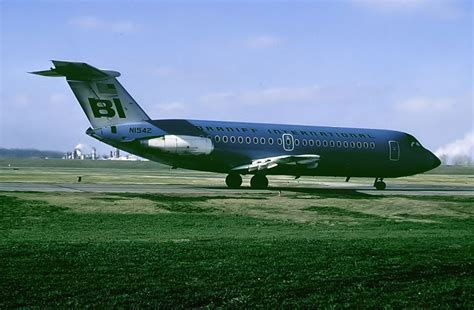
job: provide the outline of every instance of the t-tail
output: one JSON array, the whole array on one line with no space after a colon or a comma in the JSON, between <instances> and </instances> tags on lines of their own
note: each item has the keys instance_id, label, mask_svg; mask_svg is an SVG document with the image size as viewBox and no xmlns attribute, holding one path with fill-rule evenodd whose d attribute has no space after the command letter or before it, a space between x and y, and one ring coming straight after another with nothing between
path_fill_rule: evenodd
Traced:
<instances>
[{"instance_id":1,"label":"t-tail","mask_svg":"<svg viewBox=\"0 0 474 310\"><path fill-rule=\"evenodd\" d=\"M49 70L33 72L30 73L43 76L54 77L65 77L91 124L93 128L100 128L108 126L126 123L138 122L150 119L147 115L119 82L116 78L121 75L119 72L108 70L101 70L89 65L85 63L75 62L57 61L53 60L54 67Z\"/></svg>"}]
</instances>

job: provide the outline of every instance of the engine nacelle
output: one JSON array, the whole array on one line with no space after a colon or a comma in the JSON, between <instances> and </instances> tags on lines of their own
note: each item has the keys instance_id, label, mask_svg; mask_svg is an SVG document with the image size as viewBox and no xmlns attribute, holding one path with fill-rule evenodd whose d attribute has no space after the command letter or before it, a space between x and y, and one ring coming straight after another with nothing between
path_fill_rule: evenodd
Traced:
<instances>
[{"instance_id":1,"label":"engine nacelle","mask_svg":"<svg viewBox=\"0 0 474 310\"><path fill-rule=\"evenodd\" d=\"M164 152L176 154L181 155L205 155L209 154L213 151L214 147L211 139L203 137L190 136L180 135L163 135L165 136L150 139L142 140L141 143L147 147L157 149Z\"/></svg>"}]
</instances>

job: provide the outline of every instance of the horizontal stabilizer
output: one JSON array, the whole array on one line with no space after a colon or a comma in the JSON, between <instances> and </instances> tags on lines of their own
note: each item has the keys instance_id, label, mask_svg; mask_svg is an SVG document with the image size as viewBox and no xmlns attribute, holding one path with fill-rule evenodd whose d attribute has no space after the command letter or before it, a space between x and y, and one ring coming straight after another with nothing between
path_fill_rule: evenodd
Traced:
<instances>
[{"instance_id":1,"label":"horizontal stabilizer","mask_svg":"<svg viewBox=\"0 0 474 310\"><path fill-rule=\"evenodd\" d=\"M43 76L50 77L62 77L64 76L58 73L52 68L50 70L38 71L33 72L29 72L29 73Z\"/></svg>"},{"instance_id":2,"label":"horizontal stabilizer","mask_svg":"<svg viewBox=\"0 0 474 310\"><path fill-rule=\"evenodd\" d=\"M52 77L65 77L69 80L87 81L108 79L107 78L120 76L119 72L107 70L101 70L94 67L85 63L75 62L57 61L53 60L54 67L49 70L30 72L30 73L43 76Z\"/></svg>"}]
</instances>

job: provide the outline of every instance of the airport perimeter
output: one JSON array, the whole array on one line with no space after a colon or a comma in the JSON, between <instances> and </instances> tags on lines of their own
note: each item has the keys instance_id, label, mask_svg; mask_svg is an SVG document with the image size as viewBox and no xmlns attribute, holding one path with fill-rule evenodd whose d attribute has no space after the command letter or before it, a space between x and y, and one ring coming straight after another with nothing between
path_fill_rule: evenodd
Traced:
<instances>
[{"instance_id":1,"label":"airport perimeter","mask_svg":"<svg viewBox=\"0 0 474 310\"><path fill-rule=\"evenodd\" d=\"M373 190L371 179L355 179L348 183L338 178L312 178L270 177L272 187L267 190L226 189L224 175L167 168L151 162L101 162L46 160L16 160L0 159L0 258L3 270L0 280L0 308L25 307L116 307L241 307L394 308L407 307L472 309L474 305L473 230L474 168L442 167L429 174L387 180L387 191Z\"/></svg>"}]
</instances>

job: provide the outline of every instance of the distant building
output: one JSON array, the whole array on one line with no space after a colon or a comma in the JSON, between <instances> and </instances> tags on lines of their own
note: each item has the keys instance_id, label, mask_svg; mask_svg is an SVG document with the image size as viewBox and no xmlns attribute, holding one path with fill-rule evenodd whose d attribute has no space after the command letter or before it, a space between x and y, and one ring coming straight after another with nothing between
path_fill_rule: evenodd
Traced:
<instances>
[{"instance_id":1,"label":"distant building","mask_svg":"<svg viewBox=\"0 0 474 310\"><path fill-rule=\"evenodd\" d=\"M105 156L100 157L95 147L90 147L86 145L82 144L78 144L72 152L67 152L63 157L63 159L78 160L117 160L140 161L147 161L147 160L137 156L128 154L122 155L119 149L115 149L110 151L110 156L105 155Z\"/></svg>"},{"instance_id":2,"label":"distant building","mask_svg":"<svg viewBox=\"0 0 474 310\"><path fill-rule=\"evenodd\" d=\"M97 160L98 158L97 152L95 147L90 147L86 145L82 144L78 144L74 149L72 152L67 152L63 158L65 159L78 160Z\"/></svg>"}]
</instances>

